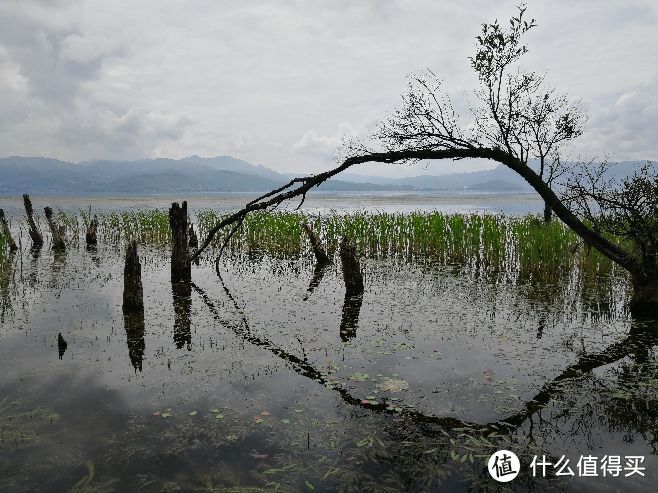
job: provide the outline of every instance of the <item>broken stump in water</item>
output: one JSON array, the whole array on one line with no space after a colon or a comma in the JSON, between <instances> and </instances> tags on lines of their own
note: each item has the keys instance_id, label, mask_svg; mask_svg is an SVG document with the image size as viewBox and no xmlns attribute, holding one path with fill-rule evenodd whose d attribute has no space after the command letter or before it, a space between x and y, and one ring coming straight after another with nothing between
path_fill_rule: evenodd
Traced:
<instances>
[{"instance_id":1,"label":"broken stump in water","mask_svg":"<svg viewBox=\"0 0 658 493\"><path fill-rule=\"evenodd\" d=\"M4 210L0 208L0 228L2 229L2 233L6 240L9 245L10 251L12 253L18 250L18 247L13 239L8 223L5 217Z\"/></svg>"},{"instance_id":2,"label":"broken stump in water","mask_svg":"<svg viewBox=\"0 0 658 493\"><path fill-rule=\"evenodd\" d=\"M137 251L137 242L133 241L126 247L126 253L124 271L123 310L124 314L139 313L143 313L144 309L143 300L143 288L141 278L141 266Z\"/></svg>"},{"instance_id":3,"label":"broken stump in water","mask_svg":"<svg viewBox=\"0 0 658 493\"><path fill-rule=\"evenodd\" d=\"M60 360L62 360L65 352L67 348L67 343L60 332L58 335L58 340L57 338L58 346L58 355Z\"/></svg>"},{"instance_id":4,"label":"broken stump in water","mask_svg":"<svg viewBox=\"0 0 658 493\"><path fill-rule=\"evenodd\" d=\"M35 249L40 249L44 243L42 235L38 226L35 221L34 216L32 204L30 198L28 194L23 194L23 199L28 221L29 232L32 242L32 247Z\"/></svg>"},{"instance_id":5,"label":"broken stump in water","mask_svg":"<svg viewBox=\"0 0 658 493\"><path fill-rule=\"evenodd\" d=\"M188 231L189 241L189 247L196 250L199 247L198 238L194 230L194 228L192 224L190 222Z\"/></svg>"},{"instance_id":6,"label":"broken stump in water","mask_svg":"<svg viewBox=\"0 0 658 493\"><path fill-rule=\"evenodd\" d=\"M62 226L58 226L53 216L53 210L49 207L45 207L44 210L47 221L52 235L53 249L58 250L63 250L66 248L65 243L65 228Z\"/></svg>"},{"instance_id":7,"label":"broken stump in water","mask_svg":"<svg viewBox=\"0 0 658 493\"><path fill-rule=\"evenodd\" d=\"M97 236L98 220L96 215L94 214L93 218L90 221L87 227L86 236L85 235L86 243L87 247L97 245Z\"/></svg>"},{"instance_id":8,"label":"broken stump in water","mask_svg":"<svg viewBox=\"0 0 658 493\"><path fill-rule=\"evenodd\" d=\"M199 245L198 240L198 238L194 230L194 228L192 224L190 222L189 227L188 233L189 239L189 247L191 251L195 251L197 250ZM195 265L199 265L199 259L198 257L194 259L194 263Z\"/></svg>"},{"instance_id":9,"label":"broken stump in water","mask_svg":"<svg viewBox=\"0 0 658 493\"><path fill-rule=\"evenodd\" d=\"M331 264L331 260L324 249L319 238L307 224L303 222L302 226L311 244L311 246L316 258L317 264L321 266L325 266Z\"/></svg>"},{"instance_id":10,"label":"broken stump in water","mask_svg":"<svg viewBox=\"0 0 658 493\"><path fill-rule=\"evenodd\" d=\"M344 282L346 290L346 297L361 295L364 290L363 278L358 259L354 242L343 236L340 246L340 255L343 273Z\"/></svg>"},{"instance_id":11,"label":"broken stump in water","mask_svg":"<svg viewBox=\"0 0 658 493\"><path fill-rule=\"evenodd\" d=\"M169 216L172 239L171 242L172 247L171 258L171 281L174 283L191 280L191 265L189 253L188 221L187 218L187 202L183 201L181 207L177 202L173 203L169 211Z\"/></svg>"}]
</instances>

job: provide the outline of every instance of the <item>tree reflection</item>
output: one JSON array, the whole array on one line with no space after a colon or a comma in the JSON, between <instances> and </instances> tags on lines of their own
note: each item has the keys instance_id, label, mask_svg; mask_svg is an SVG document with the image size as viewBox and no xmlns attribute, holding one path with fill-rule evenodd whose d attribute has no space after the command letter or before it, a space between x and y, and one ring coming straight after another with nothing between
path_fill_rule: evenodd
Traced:
<instances>
[{"instance_id":1,"label":"tree reflection","mask_svg":"<svg viewBox=\"0 0 658 493\"><path fill-rule=\"evenodd\" d=\"M346 342L355 337L357 332L359 316L363 301L363 294L349 296L347 293L344 300L340 328L340 337L343 342Z\"/></svg>"},{"instance_id":2,"label":"tree reflection","mask_svg":"<svg viewBox=\"0 0 658 493\"><path fill-rule=\"evenodd\" d=\"M127 340L128 352L131 363L135 370L143 371L142 370L143 357L145 348L144 336L145 326L144 314L142 310L135 313L124 313L124 323Z\"/></svg>"},{"instance_id":3,"label":"tree reflection","mask_svg":"<svg viewBox=\"0 0 658 493\"><path fill-rule=\"evenodd\" d=\"M191 350L191 285L189 281L181 281L177 282L172 282L172 288L174 312L174 340L177 350L186 346L188 350Z\"/></svg>"}]
</instances>

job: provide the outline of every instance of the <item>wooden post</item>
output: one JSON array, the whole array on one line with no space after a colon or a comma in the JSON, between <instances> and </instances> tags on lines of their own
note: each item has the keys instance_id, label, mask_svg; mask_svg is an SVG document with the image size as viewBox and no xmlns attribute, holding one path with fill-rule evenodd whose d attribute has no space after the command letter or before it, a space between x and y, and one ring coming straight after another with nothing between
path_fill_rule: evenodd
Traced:
<instances>
[{"instance_id":1,"label":"wooden post","mask_svg":"<svg viewBox=\"0 0 658 493\"><path fill-rule=\"evenodd\" d=\"M97 245L97 236L98 220L95 214L90 221L87 228L86 235L86 243L87 247Z\"/></svg>"},{"instance_id":2,"label":"wooden post","mask_svg":"<svg viewBox=\"0 0 658 493\"><path fill-rule=\"evenodd\" d=\"M353 241L344 236L340 244L340 254L342 266L345 287L346 289L346 296L353 296L363 294L364 288L363 279L358 259L356 253L356 248Z\"/></svg>"},{"instance_id":3,"label":"wooden post","mask_svg":"<svg viewBox=\"0 0 658 493\"><path fill-rule=\"evenodd\" d=\"M65 250L65 228L58 226L53 216L53 210L49 207L45 207L44 210L45 214L49 227L51 231L53 244L53 249L58 250Z\"/></svg>"},{"instance_id":4,"label":"wooden post","mask_svg":"<svg viewBox=\"0 0 658 493\"><path fill-rule=\"evenodd\" d=\"M57 339L58 345L58 355L60 360L62 360L65 352L67 348L67 343L60 332Z\"/></svg>"},{"instance_id":5,"label":"wooden post","mask_svg":"<svg viewBox=\"0 0 658 493\"><path fill-rule=\"evenodd\" d=\"M137 242L133 240L126 249L124 272L123 311L124 315L135 313L143 313L144 309L143 300L143 288L141 278L141 266L138 255L137 248Z\"/></svg>"},{"instance_id":6,"label":"wooden post","mask_svg":"<svg viewBox=\"0 0 658 493\"><path fill-rule=\"evenodd\" d=\"M23 199L28 221L29 231L30 236L32 241L32 247L35 249L40 249L44 243L42 235L35 220L34 220L32 203L28 194L24 194Z\"/></svg>"},{"instance_id":7,"label":"wooden post","mask_svg":"<svg viewBox=\"0 0 658 493\"><path fill-rule=\"evenodd\" d=\"M0 208L0 227L2 230L2 232L6 239L8 243L10 248L10 252L14 252L18 250L18 247L13 239L8 223L5 217L4 210Z\"/></svg>"},{"instance_id":8,"label":"wooden post","mask_svg":"<svg viewBox=\"0 0 658 493\"><path fill-rule=\"evenodd\" d=\"M302 226L311 244L312 249L315 255L316 259L318 265L326 265L331 264L331 260L326 253L322 245L320 240L317 236L307 224L303 222Z\"/></svg>"},{"instance_id":9,"label":"wooden post","mask_svg":"<svg viewBox=\"0 0 658 493\"><path fill-rule=\"evenodd\" d=\"M169 216L172 239L171 268L171 278L172 282L187 281L191 281L191 265L189 253L189 244L187 218L187 202L183 201L180 207L178 203L174 202L169 210Z\"/></svg>"},{"instance_id":10,"label":"wooden post","mask_svg":"<svg viewBox=\"0 0 658 493\"><path fill-rule=\"evenodd\" d=\"M188 233L189 239L189 247L194 250L198 249L199 244L198 242L198 238L194 230L194 228L192 224L190 222L189 227Z\"/></svg>"}]
</instances>

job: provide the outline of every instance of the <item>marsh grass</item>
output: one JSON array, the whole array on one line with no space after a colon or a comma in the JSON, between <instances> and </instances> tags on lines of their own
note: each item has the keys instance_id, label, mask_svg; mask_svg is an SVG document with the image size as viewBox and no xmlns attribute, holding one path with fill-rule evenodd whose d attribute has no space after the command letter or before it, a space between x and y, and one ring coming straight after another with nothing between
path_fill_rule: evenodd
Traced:
<instances>
[{"instance_id":1,"label":"marsh grass","mask_svg":"<svg viewBox=\"0 0 658 493\"><path fill-rule=\"evenodd\" d=\"M235 255L261 253L277 256L295 256L310 252L310 246L301 226L306 221L322 240L330 256L335 255L341 238L346 235L354 240L361 256L373 259L391 259L408 262L414 261L458 267L468 276L500 282L536 282L552 284L563 284L576 276L580 282L590 283L620 271L614 264L595 250L586 247L572 231L557 219L547 225L537 216L513 217L489 214L400 213L356 213L315 216L302 213L282 211L251 213L228 244L229 251ZM104 243L118 246L126 241L134 239L143 244L167 247L171 238L167 210L116 211L99 212L99 237ZM67 228L68 242L79 243L89 221L89 212L81 210L77 213L59 212L57 219ZM202 210L191 218L201 239L205 238L211 228L225 216L212 210ZM212 243L215 248L223 243L225 235L218 235ZM618 238L607 235L612 241L621 242Z\"/></svg>"},{"instance_id":2,"label":"marsh grass","mask_svg":"<svg viewBox=\"0 0 658 493\"><path fill-rule=\"evenodd\" d=\"M403 261L416 261L463 267L464 272L474 276L514 282L530 280L540 282L562 282L576 271L585 280L615 273L615 265L596 251L585 247L580 239L567 227L558 220L545 224L535 216L516 218L499 215L424 213L397 214L381 213L357 213L341 215L313 216L289 212L251 214L240 230L232 239L229 246L234 252L258 250L273 254L297 254L309 251L309 245L300 225L306 220L321 238L330 255L335 253L342 236L346 235L354 239L360 254L367 258L391 258ZM198 214L198 225L202 238L222 216L212 211L203 211ZM214 240L215 245L221 244L223 236ZM610 237L614 242L620 239Z\"/></svg>"},{"instance_id":3,"label":"marsh grass","mask_svg":"<svg viewBox=\"0 0 658 493\"><path fill-rule=\"evenodd\" d=\"M10 270L11 266L10 251L8 239L4 236L2 231L0 227L0 277L5 277L9 275Z\"/></svg>"}]
</instances>

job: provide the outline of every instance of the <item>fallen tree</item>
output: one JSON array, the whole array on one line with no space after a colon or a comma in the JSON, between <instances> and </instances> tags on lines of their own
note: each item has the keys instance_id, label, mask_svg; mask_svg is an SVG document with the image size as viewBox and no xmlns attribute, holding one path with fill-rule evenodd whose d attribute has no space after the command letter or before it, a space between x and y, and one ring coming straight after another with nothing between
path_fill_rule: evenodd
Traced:
<instances>
[{"instance_id":1,"label":"fallen tree","mask_svg":"<svg viewBox=\"0 0 658 493\"><path fill-rule=\"evenodd\" d=\"M483 25L482 34L476 38L476 55L469 60L480 81L480 88L476 93L478 104L472 110L472 118L468 125L462 125L447 96L442 93L440 80L432 73L412 77L401 107L382 123L373 136L374 145L384 149L373 150L371 145L352 142L346 149L347 157L335 168L316 175L295 178L286 184L251 201L242 209L228 216L213 227L200 247L190 258L195 259L208 247L216 234L225 228L233 227L223 240L225 246L250 212L275 208L285 201L301 197L300 208L309 191L354 165L366 163L398 163L432 160L486 159L502 164L517 173L539 194L546 204L545 218L550 218L550 210L587 244L630 273L634 290L630 308L638 315L655 315L658 311L658 229L647 230L651 241L635 242L633 248L624 247L607 239L601 229L586 224L576 209L571 209L568 195L560 197L553 188L554 179L565 171L561 156L564 144L581 135L585 117L576 105L569 105L567 98L546 87L543 76L514 69L517 60L528 51L520 38L536 24L524 19L525 8L520 6L518 16L511 18L509 30L503 29L497 21ZM635 192L658 196L658 181L654 180L649 188L636 187Z\"/></svg>"}]
</instances>

